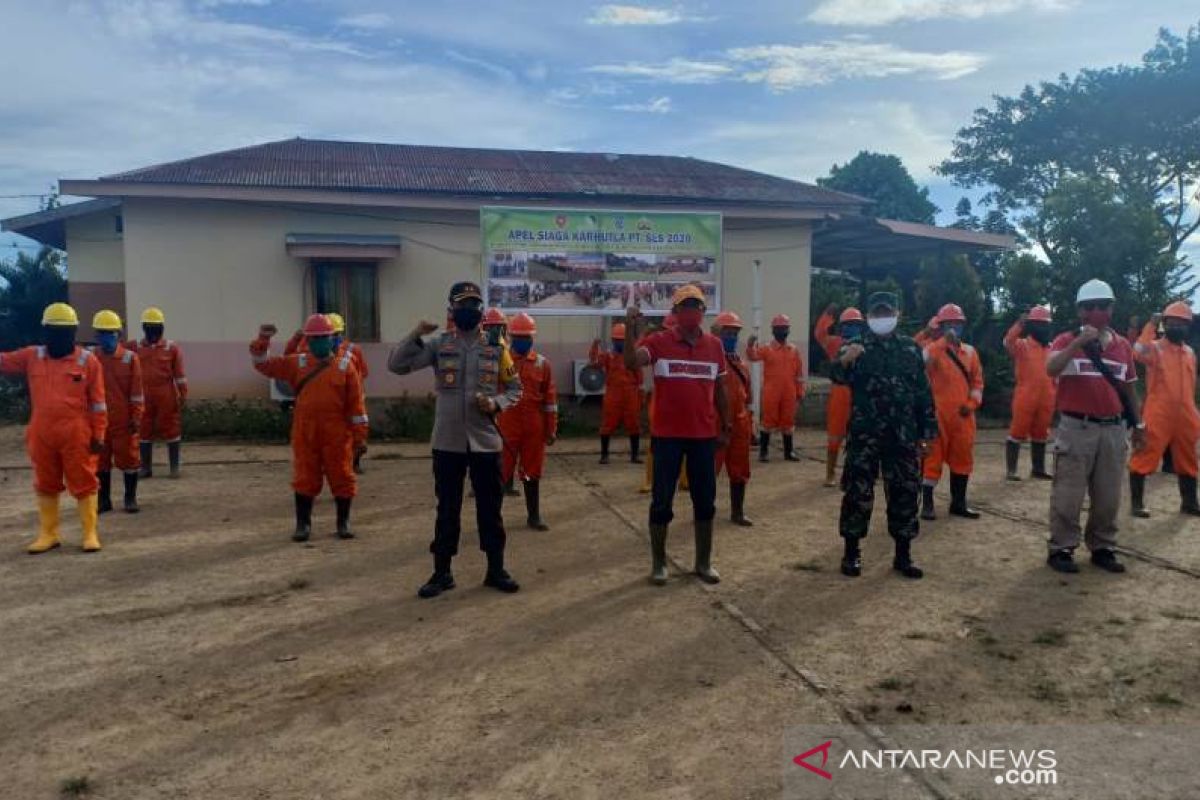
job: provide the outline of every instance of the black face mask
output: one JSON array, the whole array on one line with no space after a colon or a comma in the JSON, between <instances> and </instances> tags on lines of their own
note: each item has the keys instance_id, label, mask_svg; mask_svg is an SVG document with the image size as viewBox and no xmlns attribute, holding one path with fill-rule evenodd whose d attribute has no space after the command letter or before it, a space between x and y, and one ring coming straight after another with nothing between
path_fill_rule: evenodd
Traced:
<instances>
[{"instance_id":1,"label":"black face mask","mask_svg":"<svg viewBox=\"0 0 1200 800\"><path fill-rule=\"evenodd\" d=\"M75 326L43 326L43 338L49 356L54 359L65 358L74 352L77 329Z\"/></svg>"},{"instance_id":2,"label":"black face mask","mask_svg":"<svg viewBox=\"0 0 1200 800\"><path fill-rule=\"evenodd\" d=\"M143 324L143 330L146 341L152 344L156 343L163 338L164 330L164 326L157 324Z\"/></svg>"},{"instance_id":3,"label":"black face mask","mask_svg":"<svg viewBox=\"0 0 1200 800\"><path fill-rule=\"evenodd\" d=\"M1184 342L1186 338L1187 332L1185 328L1169 327L1165 329L1165 336L1171 343L1180 344Z\"/></svg>"},{"instance_id":4,"label":"black face mask","mask_svg":"<svg viewBox=\"0 0 1200 800\"><path fill-rule=\"evenodd\" d=\"M1046 346L1050 341L1050 332L1048 328L1040 326L1035 327L1029 327L1028 332L1029 336L1039 343Z\"/></svg>"},{"instance_id":5,"label":"black face mask","mask_svg":"<svg viewBox=\"0 0 1200 800\"><path fill-rule=\"evenodd\" d=\"M781 343L786 341L790 333L790 329L783 327L772 328L772 332L775 340Z\"/></svg>"},{"instance_id":6,"label":"black face mask","mask_svg":"<svg viewBox=\"0 0 1200 800\"><path fill-rule=\"evenodd\" d=\"M482 308L461 307L453 309L452 314L455 326L458 330L465 331L470 331L475 329L481 321L483 314Z\"/></svg>"}]
</instances>

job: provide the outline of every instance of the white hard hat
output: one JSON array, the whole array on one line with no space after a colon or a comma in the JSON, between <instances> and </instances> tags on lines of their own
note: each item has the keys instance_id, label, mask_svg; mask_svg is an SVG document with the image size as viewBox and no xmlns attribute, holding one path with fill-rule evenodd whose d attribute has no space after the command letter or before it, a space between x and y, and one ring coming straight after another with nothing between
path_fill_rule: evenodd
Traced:
<instances>
[{"instance_id":1,"label":"white hard hat","mask_svg":"<svg viewBox=\"0 0 1200 800\"><path fill-rule=\"evenodd\" d=\"M1089 301L1103 300L1114 301L1115 297L1112 289L1110 285L1104 281L1097 279L1092 279L1082 285L1078 292L1076 300L1077 304Z\"/></svg>"}]
</instances>

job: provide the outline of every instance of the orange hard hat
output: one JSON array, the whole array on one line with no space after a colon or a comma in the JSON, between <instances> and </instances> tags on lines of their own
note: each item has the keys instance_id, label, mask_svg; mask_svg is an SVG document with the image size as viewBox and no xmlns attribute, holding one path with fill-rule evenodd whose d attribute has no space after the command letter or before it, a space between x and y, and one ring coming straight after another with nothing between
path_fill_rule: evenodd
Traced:
<instances>
[{"instance_id":1,"label":"orange hard hat","mask_svg":"<svg viewBox=\"0 0 1200 800\"><path fill-rule=\"evenodd\" d=\"M672 305L677 306L683 302L690 299L697 300L706 305L705 297L701 289L693 284L684 284L675 289L672 298Z\"/></svg>"},{"instance_id":2,"label":"orange hard hat","mask_svg":"<svg viewBox=\"0 0 1200 800\"><path fill-rule=\"evenodd\" d=\"M322 314L312 314L306 321L302 329L303 334L307 336L320 336L333 335L335 332L334 327L326 315Z\"/></svg>"},{"instance_id":3,"label":"orange hard hat","mask_svg":"<svg viewBox=\"0 0 1200 800\"><path fill-rule=\"evenodd\" d=\"M839 322L843 323L850 322L863 322L864 318L861 312L856 308L851 307L844 310L839 317Z\"/></svg>"},{"instance_id":4,"label":"orange hard hat","mask_svg":"<svg viewBox=\"0 0 1200 800\"><path fill-rule=\"evenodd\" d=\"M1027 320L1031 322L1041 322L1050 323L1052 320L1050 309L1042 305L1037 305L1032 307L1028 314Z\"/></svg>"},{"instance_id":5,"label":"orange hard hat","mask_svg":"<svg viewBox=\"0 0 1200 800\"><path fill-rule=\"evenodd\" d=\"M771 327L790 327L791 323L790 318L785 314L777 314L771 321Z\"/></svg>"},{"instance_id":6,"label":"orange hard hat","mask_svg":"<svg viewBox=\"0 0 1200 800\"><path fill-rule=\"evenodd\" d=\"M730 311L723 311L717 316L715 324L719 328L734 328L741 329L743 325L742 321L737 313Z\"/></svg>"},{"instance_id":7,"label":"orange hard hat","mask_svg":"<svg viewBox=\"0 0 1200 800\"><path fill-rule=\"evenodd\" d=\"M624 340L626 335L626 325L623 323L616 323L611 330L611 338L614 340Z\"/></svg>"},{"instance_id":8,"label":"orange hard hat","mask_svg":"<svg viewBox=\"0 0 1200 800\"><path fill-rule=\"evenodd\" d=\"M1193 320L1193 314L1191 308L1186 302L1181 301L1177 301L1168 305L1165 309L1162 315L1165 318L1176 318L1185 320L1189 322Z\"/></svg>"},{"instance_id":9,"label":"orange hard hat","mask_svg":"<svg viewBox=\"0 0 1200 800\"><path fill-rule=\"evenodd\" d=\"M535 335L537 331L536 323L532 317L522 311L516 315L508 325L509 333L513 335Z\"/></svg>"},{"instance_id":10,"label":"orange hard hat","mask_svg":"<svg viewBox=\"0 0 1200 800\"><path fill-rule=\"evenodd\" d=\"M965 322L966 319L961 308L955 304L950 303L941 307L937 313L937 318L939 323L954 322Z\"/></svg>"},{"instance_id":11,"label":"orange hard hat","mask_svg":"<svg viewBox=\"0 0 1200 800\"><path fill-rule=\"evenodd\" d=\"M482 324L484 327L495 326L501 326L508 323L503 313L497 307L489 307L486 311L483 317Z\"/></svg>"}]
</instances>

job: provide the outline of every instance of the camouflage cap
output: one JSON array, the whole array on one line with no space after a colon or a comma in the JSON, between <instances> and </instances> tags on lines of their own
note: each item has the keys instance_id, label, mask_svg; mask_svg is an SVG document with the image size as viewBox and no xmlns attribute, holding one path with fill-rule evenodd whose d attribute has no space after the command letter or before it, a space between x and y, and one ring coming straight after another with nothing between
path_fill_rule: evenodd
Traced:
<instances>
[{"instance_id":1,"label":"camouflage cap","mask_svg":"<svg viewBox=\"0 0 1200 800\"><path fill-rule=\"evenodd\" d=\"M873 311L881 307L886 307L892 310L899 310L899 299L895 293L887 291L878 291L869 295L867 305L868 311Z\"/></svg>"}]
</instances>

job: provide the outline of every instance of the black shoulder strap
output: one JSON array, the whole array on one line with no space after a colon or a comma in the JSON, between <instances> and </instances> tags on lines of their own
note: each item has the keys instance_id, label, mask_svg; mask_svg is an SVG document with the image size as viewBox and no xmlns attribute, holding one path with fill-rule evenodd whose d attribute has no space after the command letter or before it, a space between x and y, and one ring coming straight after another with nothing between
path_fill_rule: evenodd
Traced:
<instances>
[{"instance_id":1,"label":"black shoulder strap","mask_svg":"<svg viewBox=\"0 0 1200 800\"><path fill-rule=\"evenodd\" d=\"M296 384L294 391L294 396L297 401L303 389L315 378L325 370L329 368L332 362L331 358L326 360L319 362L316 368L310 372Z\"/></svg>"},{"instance_id":2,"label":"black shoulder strap","mask_svg":"<svg viewBox=\"0 0 1200 800\"><path fill-rule=\"evenodd\" d=\"M949 357L961 373L967 385L968 392L972 390L970 376L968 370L951 347L947 347L946 352Z\"/></svg>"},{"instance_id":3,"label":"black shoulder strap","mask_svg":"<svg viewBox=\"0 0 1200 800\"><path fill-rule=\"evenodd\" d=\"M1102 375L1116 393L1122 407L1122 416L1129 427L1134 427L1137 423L1137 417L1131 406L1131 401L1123 385L1116 377L1109 366L1103 361L1102 352L1099 346L1086 346L1083 351L1092 364Z\"/></svg>"}]
</instances>

